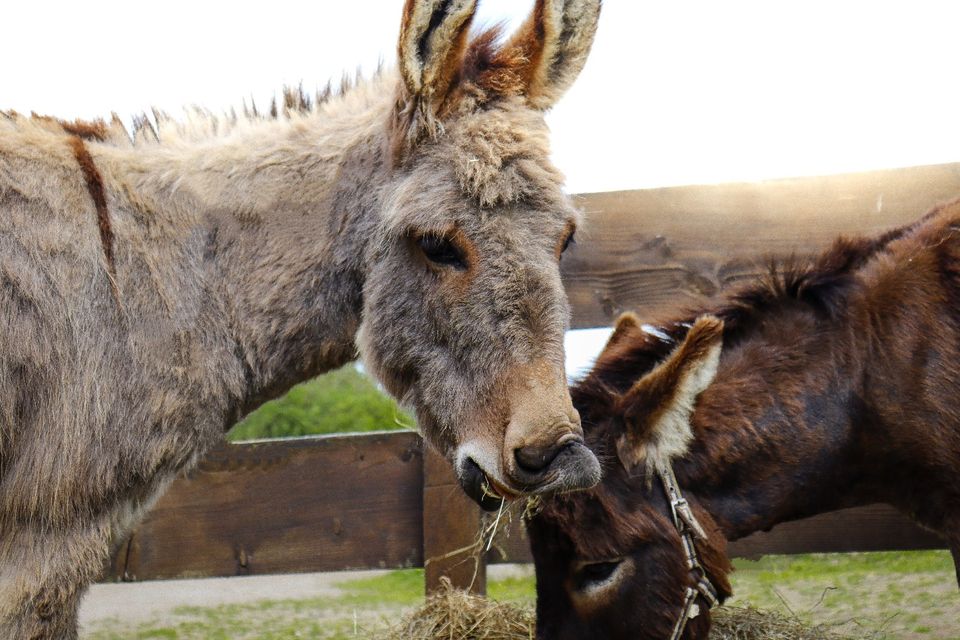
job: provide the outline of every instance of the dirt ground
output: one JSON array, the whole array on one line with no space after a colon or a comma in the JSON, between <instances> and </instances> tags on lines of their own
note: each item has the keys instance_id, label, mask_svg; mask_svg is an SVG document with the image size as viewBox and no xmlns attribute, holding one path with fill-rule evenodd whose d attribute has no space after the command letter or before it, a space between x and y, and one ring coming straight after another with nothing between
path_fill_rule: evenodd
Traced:
<instances>
[{"instance_id":1,"label":"dirt ground","mask_svg":"<svg viewBox=\"0 0 960 640\"><path fill-rule=\"evenodd\" d=\"M337 585L349 581L386 574L388 571L356 571L350 572L296 574L261 576L100 584L94 585L82 601L79 614L81 629L114 618L121 618L133 624L164 617L180 607L211 607L230 604L240 604L264 600L308 599L322 597L336 597L342 594Z\"/></svg>"}]
</instances>

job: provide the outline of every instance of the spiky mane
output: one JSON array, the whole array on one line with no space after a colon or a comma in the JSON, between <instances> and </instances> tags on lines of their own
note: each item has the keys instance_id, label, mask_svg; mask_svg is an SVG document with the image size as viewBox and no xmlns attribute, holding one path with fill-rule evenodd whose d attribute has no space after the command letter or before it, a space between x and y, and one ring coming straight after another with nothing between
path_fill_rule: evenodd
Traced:
<instances>
[{"instance_id":1,"label":"spiky mane","mask_svg":"<svg viewBox=\"0 0 960 640\"><path fill-rule=\"evenodd\" d=\"M381 64L369 78L365 78L359 70L353 75L345 74L338 85L329 82L312 94L304 90L302 83L297 86L286 86L281 89L279 99L275 96L266 110L260 109L253 100L243 100L239 111L233 108L219 114L209 109L197 106L184 107L184 116L177 118L163 110L155 108L132 117L132 127L128 128L117 114L113 113L109 121L101 118L90 120L67 120L34 113L27 116L14 111L0 111L0 117L17 127L36 126L78 137L84 140L115 144L121 146L162 143L172 140L197 142L226 135L241 127L269 121L286 120L323 113L328 107L332 108L352 94L365 88L375 88L386 75Z\"/></svg>"}]
</instances>

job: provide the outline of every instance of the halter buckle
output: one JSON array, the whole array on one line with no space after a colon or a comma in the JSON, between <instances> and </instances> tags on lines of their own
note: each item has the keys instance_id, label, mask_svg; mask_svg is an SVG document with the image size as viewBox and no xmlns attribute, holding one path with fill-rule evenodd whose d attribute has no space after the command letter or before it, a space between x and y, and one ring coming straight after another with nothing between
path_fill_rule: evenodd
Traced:
<instances>
[{"instance_id":1,"label":"halter buckle","mask_svg":"<svg viewBox=\"0 0 960 640\"><path fill-rule=\"evenodd\" d=\"M658 465L657 470L670 503L673 522L679 534L689 570L696 575L697 581L695 587L686 587L683 607L669 640L679 640L685 629L688 621L697 617L702 613L700 605L695 601L699 595L704 598L707 610L719 604L719 599L716 591L699 561L694 539L707 540L706 532L696 518L688 502L682 495L672 467L668 465Z\"/></svg>"},{"instance_id":2,"label":"halter buckle","mask_svg":"<svg viewBox=\"0 0 960 640\"><path fill-rule=\"evenodd\" d=\"M719 598L714 587L705 576L702 576L695 587L702 597L708 602L708 608L712 608L719 605Z\"/></svg>"},{"instance_id":3,"label":"halter buckle","mask_svg":"<svg viewBox=\"0 0 960 640\"><path fill-rule=\"evenodd\" d=\"M690 508L689 504L685 498L680 497L671 501L671 507L673 512L674 522L678 529L682 532L684 527L690 530L698 540L706 540L707 535Z\"/></svg>"}]
</instances>

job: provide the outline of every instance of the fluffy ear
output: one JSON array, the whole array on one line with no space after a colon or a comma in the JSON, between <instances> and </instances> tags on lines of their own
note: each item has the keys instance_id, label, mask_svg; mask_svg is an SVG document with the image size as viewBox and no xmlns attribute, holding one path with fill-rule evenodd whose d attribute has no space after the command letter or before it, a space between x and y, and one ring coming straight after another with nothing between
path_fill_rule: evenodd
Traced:
<instances>
[{"instance_id":1,"label":"fluffy ear","mask_svg":"<svg viewBox=\"0 0 960 640\"><path fill-rule=\"evenodd\" d=\"M617 319L613 331L607 341L602 351L605 352L621 342L628 335L637 331L642 331L639 319L634 313L629 311L621 314Z\"/></svg>"},{"instance_id":2,"label":"fluffy ear","mask_svg":"<svg viewBox=\"0 0 960 640\"><path fill-rule=\"evenodd\" d=\"M643 462L648 479L658 465L668 464L675 457L685 454L693 437L690 421L696 399L711 383L716 373L722 347L723 321L713 316L702 316L695 322L680 345L661 363L632 386L621 398L619 409L626 425L626 431L617 441L618 456L626 469L631 470Z\"/></svg>"},{"instance_id":3,"label":"fluffy ear","mask_svg":"<svg viewBox=\"0 0 960 640\"><path fill-rule=\"evenodd\" d=\"M517 92L524 95L533 108L545 110L554 105L576 78L584 66L596 32L602 0L537 0L533 12L517 32L495 55L492 66L502 74L512 74ZM504 78L499 78L501 84L508 84Z\"/></svg>"},{"instance_id":4,"label":"fluffy ear","mask_svg":"<svg viewBox=\"0 0 960 640\"><path fill-rule=\"evenodd\" d=\"M439 115L458 78L467 47L468 31L476 9L476 0L406 0L401 25L398 47L398 63L401 80L394 116L396 127L395 156L404 152L405 147L413 144L425 135L434 135L439 129Z\"/></svg>"}]
</instances>

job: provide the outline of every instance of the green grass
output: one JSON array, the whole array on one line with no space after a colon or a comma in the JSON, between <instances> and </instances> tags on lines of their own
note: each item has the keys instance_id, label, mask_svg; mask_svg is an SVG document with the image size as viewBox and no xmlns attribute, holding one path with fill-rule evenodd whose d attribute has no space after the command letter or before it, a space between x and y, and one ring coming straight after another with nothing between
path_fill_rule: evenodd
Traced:
<instances>
[{"instance_id":1,"label":"green grass","mask_svg":"<svg viewBox=\"0 0 960 640\"><path fill-rule=\"evenodd\" d=\"M535 601L535 582L533 577L512 577L496 581L492 580L488 582L488 596L496 600L503 602L510 602L520 604L528 603L532 605Z\"/></svg>"},{"instance_id":2,"label":"green grass","mask_svg":"<svg viewBox=\"0 0 960 640\"><path fill-rule=\"evenodd\" d=\"M815 554L796 556L769 556L758 561L734 560L736 570L732 577L735 594L732 604L747 604L794 614L808 622L833 624L843 631L866 633L876 639L925 638L960 639L960 599L951 556L945 551Z\"/></svg>"},{"instance_id":3,"label":"green grass","mask_svg":"<svg viewBox=\"0 0 960 640\"><path fill-rule=\"evenodd\" d=\"M791 556L766 556L757 561L736 558L733 563L736 570L742 574L748 573L765 582L773 582L779 579L799 580L835 576L846 576L881 571L886 574L938 573L952 568L952 561L947 551L917 551L913 552L885 552L830 554L811 554Z\"/></svg>"},{"instance_id":4,"label":"green grass","mask_svg":"<svg viewBox=\"0 0 960 640\"><path fill-rule=\"evenodd\" d=\"M395 401L379 390L371 378L360 371L352 363L308 382L295 386L285 396L264 404L231 429L227 437L232 441L349 432L357 432L416 427L413 418L399 409Z\"/></svg>"},{"instance_id":5,"label":"green grass","mask_svg":"<svg viewBox=\"0 0 960 640\"><path fill-rule=\"evenodd\" d=\"M366 606L373 602L384 604L407 606L415 606L421 603L424 591L424 569L410 569L389 572L385 575L351 581L343 585L344 595L340 597L340 601L356 606Z\"/></svg>"},{"instance_id":6,"label":"green grass","mask_svg":"<svg viewBox=\"0 0 960 640\"><path fill-rule=\"evenodd\" d=\"M732 580L736 595L731 604L747 604L794 614L808 622L838 625L838 631L867 635L871 640L900 640L920 638L955 640L960 637L960 600L950 554L945 551L893 553L821 554L767 557L758 561L736 560ZM268 600L239 605L179 608L162 621L131 628L120 622L101 626L82 637L88 640L148 640L174 638L181 640L292 640L300 637L321 640L353 640L370 637L422 602L423 570L392 571L381 576L342 583L342 593L336 597L275 601ZM491 580L487 588L491 598L532 606L535 596L533 576Z\"/></svg>"}]
</instances>

